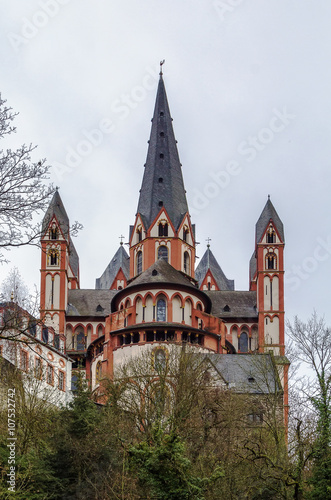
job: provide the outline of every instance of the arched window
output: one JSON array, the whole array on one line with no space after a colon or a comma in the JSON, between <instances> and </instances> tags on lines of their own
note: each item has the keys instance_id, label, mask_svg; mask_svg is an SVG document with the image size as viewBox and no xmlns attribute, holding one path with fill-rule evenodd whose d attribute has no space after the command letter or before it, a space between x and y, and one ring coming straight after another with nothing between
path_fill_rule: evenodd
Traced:
<instances>
[{"instance_id":1,"label":"arched window","mask_svg":"<svg viewBox=\"0 0 331 500\"><path fill-rule=\"evenodd\" d=\"M273 253L268 253L266 256L266 269L277 269L277 258L275 254Z\"/></svg>"},{"instance_id":2,"label":"arched window","mask_svg":"<svg viewBox=\"0 0 331 500\"><path fill-rule=\"evenodd\" d=\"M48 265L55 266L59 265L58 250L53 248L48 251Z\"/></svg>"},{"instance_id":3,"label":"arched window","mask_svg":"<svg viewBox=\"0 0 331 500\"><path fill-rule=\"evenodd\" d=\"M50 230L50 239L54 240L58 239L58 230L55 224L53 224L51 229Z\"/></svg>"},{"instance_id":4,"label":"arched window","mask_svg":"<svg viewBox=\"0 0 331 500\"><path fill-rule=\"evenodd\" d=\"M164 370L166 366L166 354L164 350L164 349L159 348L161 349L157 349L154 353L154 365L156 370L159 371Z\"/></svg>"},{"instance_id":5,"label":"arched window","mask_svg":"<svg viewBox=\"0 0 331 500\"><path fill-rule=\"evenodd\" d=\"M187 237L189 232L187 227L185 226L184 225L183 232L183 239L185 243L187 241Z\"/></svg>"},{"instance_id":6,"label":"arched window","mask_svg":"<svg viewBox=\"0 0 331 500\"><path fill-rule=\"evenodd\" d=\"M190 258L188 252L185 252L184 255L184 272L187 274L191 273L190 272Z\"/></svg>"},{"instance_id":7,"label":"arched window","mask_svg":"<svg viewBox=\"0 0 331 500\"><path fill-rule=\"evenodd\" d=\"M164 298L159 298L157 302L157 321L166 321L166 302Z\"/></svg>"},{"instance_id":8,"label":"arched window","mask_svg":"<svg viewBox=\"0 0 331 500\"><path fill-rule=\"evenodd\" d=\"M102 364L100 360L97 364L96 369L96 383L99 383L102 377Z\"/></svg>"},{"instance_id":9,"label":"arched window","mask_svg":"<svg viewBox=\"0 0 331 500\"><path fill-rule=\"evenodd\" d=\"M138 251L137 253L136 260L137 274L140 274L142 271L142 251Z\"/></svg>"},{"instance_id":10,"label":"arched window","mask_svg":"<svg viewBox=\"0 0 331 500\"><path fill-rule=\"evenodd\" d=\"M164 237L168 236L168 223L160 223L158 226L158 233L159 237Z\"/></svg>"},{"instance_id":11,"label":"arched window","mask_svg":"<svg viewBox=\"0 0 331 500\"><path fill-rule=\"evenodd\" d=\"M158 248L158 259L160 259L164 260L168 262L168 248L165 246L163 245Z\"/></svg>"},{"instance_id":12,"label":"arched window","mask_svg":"<svg viewBox=\"0 0 331 500\"><path fill-rule=\"evenodd\" d=\"M85 348L85 336L83 331L79 331L79 332L76 337L77 346L77 350L84 350Z\"/></svg>"},{"instance_id":13,"label":"arched window","mask_svg":"<svg viewBox=\"0 0 331 500\"><path fill-rule=\"evenodd\" d=\"M275 243L276 239L275 231L271 228L270 227L267 233L267 243Z\"/></svg>"},{"instance_id":14,"label":"arched window","mask_svg":"<svg viewBox=\"0 0 331 500\"><path fill-rule=\"evenodd\" d=\"M248 334L245 332L241 332L239 339L239 351L244 353L247 352L248 352Z\"/></svg>"}]
</instances>

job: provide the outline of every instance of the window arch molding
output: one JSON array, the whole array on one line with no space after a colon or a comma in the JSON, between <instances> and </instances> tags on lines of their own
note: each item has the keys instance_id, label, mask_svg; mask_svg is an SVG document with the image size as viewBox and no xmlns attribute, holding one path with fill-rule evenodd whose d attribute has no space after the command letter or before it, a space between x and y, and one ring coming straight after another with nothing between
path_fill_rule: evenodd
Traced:
<instances>
[{"instance_id":1,"label":"window arch molding","mask_svg":"<svg viewBox=\"0 0 331 500\"><path fill-rule=\"evenodd\" d=\"M266 253L265 260L265 266L266 270L277 270L277 256L274 251L269 251Z\"/></svg>"},{"instance_id":2,"label":"window arch molding","mask_svg":"<svg viewBox=\"0 0 331 500\"><path fill-rule=\"evenodd\" d=\"M148 299L151 299L153 303L155 302L155 298L151 292L148 292L143 298L143 306L146 306L146 303ZM161 291L160 293L162 293Z\"/></svg>"},{"instance_id":3,"label":"window arch molding","mask_svg":"<svg viewBox=\"0 0 331 500\"><path fill-rule=\"evenodd\" d=\"M129 308L130 306L131 308L131 299L129 298L128 297L125 301L125 309Z\"/></svg>"},{"instance_id":4,"label":"window arch molding","mask_svg":"<svg viewBox=\"0 0 331 500\"><path fill-rule=\"evenodd\" d=\"M174 293L170 298L169 300L172 302L177 298L179 299L181 306L181 308L184 304L184 297L178 292L174 292ZM162 293L164 292L159 292Z\"/></svg>"},{"instance_id":5,"label":"window arch molding","mask_svg":"<svg viewBox=\"0 0 331 500\"><path fill-rule=\"evenodd\" d=\"M136 306L138 300L140 299L142 302L143 304L144 302L144 298L141 294L137 294L134 298L133 302L133 306Z\"/></svg>"}]
</instances>

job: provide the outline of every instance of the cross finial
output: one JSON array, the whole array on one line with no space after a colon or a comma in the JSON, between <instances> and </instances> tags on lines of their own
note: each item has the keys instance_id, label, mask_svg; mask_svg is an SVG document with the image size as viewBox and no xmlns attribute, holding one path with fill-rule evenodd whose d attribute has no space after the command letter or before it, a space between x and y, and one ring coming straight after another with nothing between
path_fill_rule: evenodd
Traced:
<instances>
[{"instance_id":1,"label":"cross finial","mask_svg":"<svg viewBox=\"0 0 331 500\"><path fill-rule=\"evenodd\" d=\"M159 75L162 76L163 75L162 68L162 67L165 62L165 60L161 61L160 62L160 71Z\"/></svg>"},{"instance_id":2,"label":"cross finial","mask_svg":"<svg viewBox=\"0 0 331 500\"><path fill-rule=\"evenodd\" d=\"M119 237L121 241L120 240L120 245L123 245L123 242L124 236L122 235Z\"/></svg>"},{"instance_id":3,"label":"cross finial","mask_svg":"<svg viewBox=\"0 0 331 500\"><path fill-rule=\"evenodd\" d=\"M210 248L210 244L211 238L209 237L206 239L207 243L207 248Z\"/></svg>"},{"instance_id":4,"label":"cross finial","mask_svg":"<svg viewBox=\"0 0 331 500\"><path fill-rule=\"evenodd\" d=\"M270 200L270 194L268 194L268 200Z\"/></svg>"}]
</instances>

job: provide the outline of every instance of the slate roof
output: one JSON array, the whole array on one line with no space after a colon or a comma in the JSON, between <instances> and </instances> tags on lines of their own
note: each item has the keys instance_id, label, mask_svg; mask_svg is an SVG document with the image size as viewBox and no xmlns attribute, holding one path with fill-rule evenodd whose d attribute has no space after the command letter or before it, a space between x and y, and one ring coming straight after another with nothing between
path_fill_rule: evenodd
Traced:
<instances>
[{"instance_id":1,"label":"slate roof","mask_svg":"<svg viewBox=\"0 0 331 500\"><path fill-rule=\"evenodd\" d=\"M61 198L57 188L53 196L49 206L46 212L42 222L42 234L44 234L54 214L58 221L64 235L68 240L69 234L69 219L65 209Z\"/></svg>"},{"instance_id":2,"label":"slate roof","mask_svg":"<svg viewBox=\"0 0 331 500\"><path fill-rule=\"evenodd\" d=\"M220 290L234 290L234 280L227 279L225 275L217 261L212 252L208 246L206 251L203 256L198 265L195 272L195 275L200 287L209 269L212 273Z\"/></svg>"},{"instance_id":3,"label":"slate roof","mask_svg":"<svg viewBox=\"0 0 331 500\"><path fill-rule=\"evenodd\" d=\"M116 290L105 290L83 289L74 289L68 291L68 304L66 314L68 316L76 316L105 317L109 315L111 311L111 300L118 291Z\"/></svg>"},{"instance_id":4,"label":"slate roof","mask_svg":"<svg viewBox=\"0 0 331 500\"><path fill-rule=\"evenodd\" d=\"M251 282L256 273L257 269L257 260L255 251L254 251L252 256L250 260L250 261L249 267L250 277Z\"/></svg>"},{"instance_id":5,"label":"slate roof","mask_svg":"<svg viewBox=\"0 0 331 500\"><path fill-rule=\"evenodd\" d=\"M197 291L197 287L193 285L191 281L180 272L173 267L165 260L159 259L154 263L145 271L134 279L126 288L125 291L129 288L137 285L148 284L155 284L159 283L166 284L173 284L176 286L181 285L193 288Z\"/></svg>"},{"instance_id":6,"label":"slate roof","mask_svg":"<svg viewBox=\"0 0 331 500\"><path fill-rule=\"evenodd\" d=\"M271 354L258 354L254 355L250 354L209 354L205 356L212 364L225 381L228 387L239 393L266 394L271 394L282 390L277 372Z\"/></svg>"},{"instance_id":7,"label":"slate roof","mask_svg":"<svg viewBox=\"0 0 331 500\"><path fill-rule=\"evenodd\" d=\"M120 268L121 268L127 280L129 279L130 273L130 258L122 244L120 246L108 265L101 277L96 279L96 289L110 289L111 286Z\"/></svg>"},{"instance_id":8,"label":"slate roof","mask_svg":"<svg viewBox=\"0 0 331 500\"><path fill-rule=\"evenodd\" d=\"M258 314L256 308L257 302L256 291L203 291L211 299L212 305L211 314L221 318L238 318L257 319ZM228 306L229 310L223 310Z\"/></svg>"},{"instance_id":9,"label":"slate roof","mask_svg":"<svg viewBox=\"0 0 331 500\"><path fill-rule=\"evenodd\" d=\"M162 76L160 76L154 112L147 156L137 211L141 216L144 222L145 228L148 229L163 205L165 208L176 230L177 230L183 218L184 214L188 212L188 207L179 157L176 142L172 125L172 120L168 103L164 84Z\"/></svg>"},{"instance_id":10,"label":"slate roof","mask_svg":"<svg viewBox=\"0 0 331 500\"><path fill-rule=\"evenodd\" d=\"M69 264L73 272L75 277L78 277L79 271L79 258L77 252L70 236L69 245Z\"/></svg>"},{"instance_id":11,"label":"slate roof","mask_svg":"<svg viewBox=\"0 0 331 500\"><path fill-rule=\"evenodd\" d=\"M282 241L285 242L283 224L276 211L269 197L268 200L256 224L256 243L260 242L270 220L271 218L276 228Z\"/></svg>"}]
</instances>

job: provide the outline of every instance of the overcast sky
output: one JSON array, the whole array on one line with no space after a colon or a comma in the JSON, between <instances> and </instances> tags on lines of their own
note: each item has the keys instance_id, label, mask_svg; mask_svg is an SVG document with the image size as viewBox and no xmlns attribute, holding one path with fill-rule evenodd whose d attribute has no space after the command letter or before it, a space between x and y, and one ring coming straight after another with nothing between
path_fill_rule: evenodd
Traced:
<instances>
[{"instance_id":1,"label":"overcast sky","mask_svg":"<svg viewBox=\"0 0 331 500\"><path fill-rule=\"evenodd\" d=\"M0 3L1 44L1 94L18 113L16 141L39 145L34 159L45 156L52 167L52 180L58 187L71 222L77 220L85 226L74 242L80 258L81 288L93 288L119 246L121 233L128 242L128 227L134 222L154 107L160 59L165 59L164 76L192 219L197 228L197 255L201 257L206 247L206 238L211 237L211 248L227 277L235 280L236 290L248 290L249 260L254 249L255 225L269 195L285 226L287 286L286 291L286 313L290 320L296 313L305 320L314 309L331 324L329 281L331 265L330 185L331 45L331 2L304 0L166 0L124 0L120 2L111 0L14 0ZM2 279L13 265L19 268L28 285L39 284L40 253L37 248L23 248L8 253L11 263L0 268Z\"/></svg>"}]
</instances>

